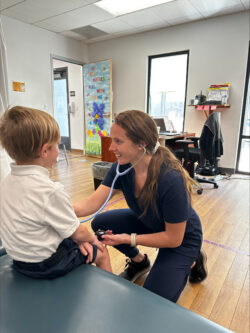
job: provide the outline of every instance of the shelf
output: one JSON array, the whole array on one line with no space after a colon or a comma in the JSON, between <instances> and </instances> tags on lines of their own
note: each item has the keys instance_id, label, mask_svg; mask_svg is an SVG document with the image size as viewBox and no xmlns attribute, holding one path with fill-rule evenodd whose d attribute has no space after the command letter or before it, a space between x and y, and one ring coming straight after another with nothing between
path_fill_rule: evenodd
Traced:
<instances>
[{"instance_id":1,"label":"shelf","mask_svg":"<svg viewBox=\"0 0 250 333\"><path fill-rule=\"evenodd\" d=\"M202 111L203 111L207 119L213 112L214 112L218 109L230 108L230 105L228 104L217 104L211 105L207 104L209 105L187 105L190 106L195 107L195 109Z\"/></svg>"},{"instance_id":2,"label":"shelf","mask_svg":"<svg viewBox=\"0 0 250 333\"><path fill-rule=\"evenodd\" d=\"M196 108L196 110L199 106L202 110L206 107L207 109L207 107L212 108L230 108L230 105L228 104L214 104L212 105L206 104L202 105L189 105L187 106L192 106Z\"/></svg>"}]
</instances>

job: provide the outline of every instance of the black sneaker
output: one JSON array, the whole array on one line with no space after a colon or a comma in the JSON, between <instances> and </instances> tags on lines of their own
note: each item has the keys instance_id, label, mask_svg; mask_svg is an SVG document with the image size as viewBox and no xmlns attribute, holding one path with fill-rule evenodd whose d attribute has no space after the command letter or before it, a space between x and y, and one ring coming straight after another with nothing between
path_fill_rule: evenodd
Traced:
<instances>
[{"instance_id":1,"label":"black sneaker","mask_svg":"<svg viewBox=\"0 0 250 333\"><path fill-rule=\"evenodd\" d=\"M150 266L150 262L146 253L143 261L139 263L134 262L132 259L126 259L126 261L125 270L120 274L118 275L121 277L132 282L133 282L139 278L141 276L149 271L151 267Z\"/></svg>"},{"instance_id":2,"label":"black sneaker","mask_svg":"<svg viewBox=\"0 0 250 333\"><path fill-rule=\"evenodd\" d=\"M189 282L192 283L199 283L203 281L207 277L207 273L208 274L206 265L207 257L204 251L200 250L200 251L196 260L196 262L194 266L191 270L189 277Z\"/></svg>"}]
</instances>

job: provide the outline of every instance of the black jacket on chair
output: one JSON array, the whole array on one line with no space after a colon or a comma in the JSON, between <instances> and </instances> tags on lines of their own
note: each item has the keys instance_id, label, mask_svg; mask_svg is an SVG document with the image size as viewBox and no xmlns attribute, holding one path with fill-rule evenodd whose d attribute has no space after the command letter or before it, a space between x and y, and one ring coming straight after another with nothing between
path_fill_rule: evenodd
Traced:
<instances>
[{"instance_id":1,"label":"black jacket on chair","mask_svg":"<svg viewBox=\"0 0 250 333\"><path fill-rule=\"evenodd\" d=\"M189 137L185 140L177 140L176 142L182 145L183 148L175 150L174 152L177 158L179 158L183 165L188 171L191 177L201 183L206 183L213 184L215 189L219 187L215 180L197 178L195 174L199 174L205 176L212 176L218 174L219 172L217 165L217 158L223 154L223 141L220 124L220 113L216 112L211 114L208 118L205 123L200 137ZM199 194L203 193L201 188L197 190L198 195ZM195 147L189 147L191 143ZM195 167L195 163L198 162L196 169Z\"/></svg>"},{"instance_id":2,"label":"black jacket on chair","mask_svg":"<svg viewBox=\"0 0 250 333\"><path fill-rule=\"evenodd\" d=\"M218 112L213 112L208 118L205 123L201 134L200 141L200 148L204 159L209 160L210 164L214 164L217 158L223 155L223 139L221 131L220 120L220 116L222 115Z\"/></svg>"}]
</instances>

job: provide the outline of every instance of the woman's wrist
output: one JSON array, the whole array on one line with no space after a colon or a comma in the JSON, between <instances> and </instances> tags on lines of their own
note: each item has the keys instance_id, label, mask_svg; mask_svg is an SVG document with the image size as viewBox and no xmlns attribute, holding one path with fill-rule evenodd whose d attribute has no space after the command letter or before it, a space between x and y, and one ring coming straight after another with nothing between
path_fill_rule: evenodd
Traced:
<instances>
[{"instance_id":1,"label":"woman's wrist","mask_svg":"<svg viewBox=\"0 0 250 333\"><path fill-rule=\"evenodd\" d=\"M136 247L137 243L136 245L136 238L137 234L135 233L131 233L131 237L130 242L131 247Z\"/></svg>"},{"instance_id":2,"label":"woman's wrist","mask_svg":"<svg viewBox=\"0 0 250 333\"><path fill-rule=\"evenodd\" d=\"M124 234L124 238L122 242L120 243L122 244L126 244L130 245L131 243L131 235L129 234Z\"/></svg>"}]
</instances>

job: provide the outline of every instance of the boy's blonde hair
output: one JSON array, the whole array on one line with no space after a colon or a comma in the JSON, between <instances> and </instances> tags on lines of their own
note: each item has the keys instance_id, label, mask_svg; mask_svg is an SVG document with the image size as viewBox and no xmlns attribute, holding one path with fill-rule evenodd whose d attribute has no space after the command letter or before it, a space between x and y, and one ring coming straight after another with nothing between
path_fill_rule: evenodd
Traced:
<instances>
[{"instance_id":1,"label":"boy's blonde hair","mask_svg":"<svg viewBox=\"0 0 250 333\"><path fill-rule=\"evenodd\" d=\"M59 127L54 118L47 113L40 110L30 108L21 106L16 106L7 110L0 119L0 142L2 146L15 161L20 162L29 162L39 157L39 154L43 145L47 143L51 146L60 140L60 132Z\"/></svg>"}]
</instances>

